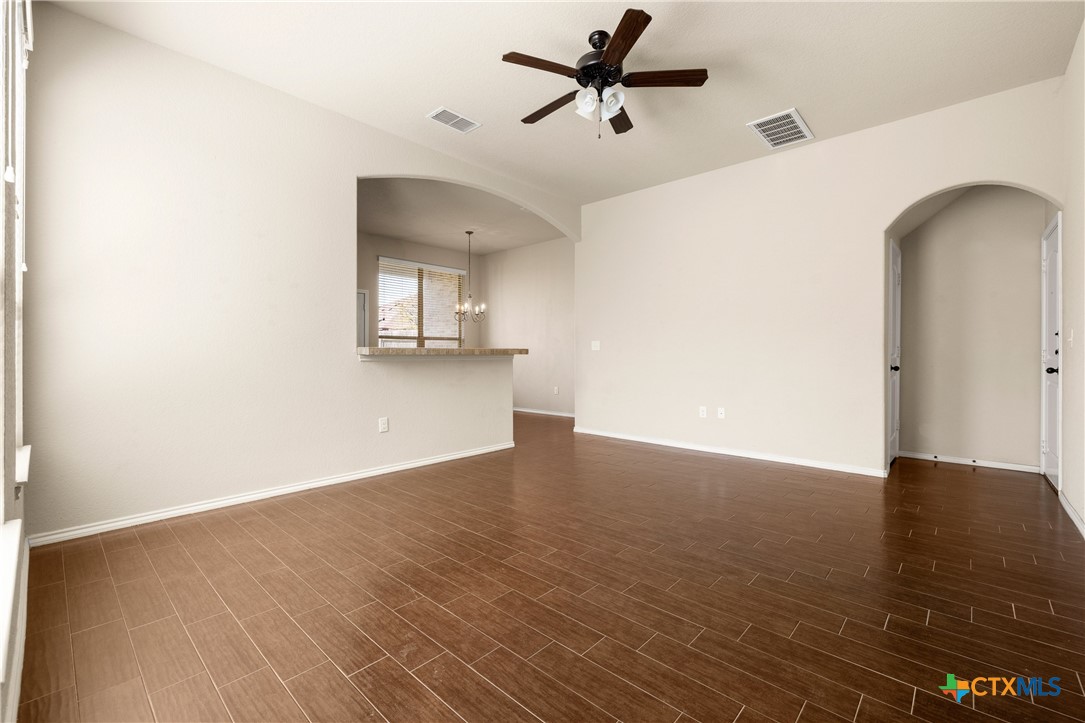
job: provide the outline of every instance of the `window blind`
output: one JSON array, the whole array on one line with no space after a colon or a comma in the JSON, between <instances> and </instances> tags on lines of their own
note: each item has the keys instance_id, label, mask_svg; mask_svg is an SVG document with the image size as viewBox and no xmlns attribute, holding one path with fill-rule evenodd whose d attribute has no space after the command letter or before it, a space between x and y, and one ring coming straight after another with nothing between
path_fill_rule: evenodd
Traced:
<instances>
[{"instance_id":1,"label":"window blind","mask_svg":"<svg viewBox=\"0 0 1085 723\"><path fill-rule=\"evenodd\" d=\"M461 347L463 342L463 324L455 319L456 305L462 301L464 271L457 269L379 256L378 303L378 339L380 347Z\"/></svg>"}]
</instances>

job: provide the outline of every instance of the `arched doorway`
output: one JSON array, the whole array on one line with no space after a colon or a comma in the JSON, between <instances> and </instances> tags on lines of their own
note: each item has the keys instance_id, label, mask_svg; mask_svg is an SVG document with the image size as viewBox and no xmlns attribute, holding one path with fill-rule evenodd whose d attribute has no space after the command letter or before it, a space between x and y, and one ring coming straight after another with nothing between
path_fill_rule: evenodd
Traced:
<instances>
[{"instance_id":1,"label":"arched doorway","mask_svg":"<svg viewBox=\"0 0 1085 723\"><path fill-rule=\"evenodd\" d=\"M939 191L909 206L886 230L887 285L886 318L886 465L899 456L1045 473L1057 489L1061 386L1058 381L1060 279L1057 206L1043 195L1008 184L977 183ZM1040 360L1039 350L1046 349L1047 359Z\"/></svg>"},{"instance_id":2,"label":"arched doorway","mask_svg":"<svg viewBox=\"0 0 1085 723\"><path fill-rule=\"evenodd\" d=\"M574 338L573 297L574 237L549 216L506 194L459 182L406 176L382 176L357 178L357 345L373 347L506 347L531 349L513 364L513 399L516 410L571 416L573 411ZM472 308L486 304L485 314L463 314L459 308L473 298ZM468 250L467 230L471 232L471 254Z\"/></svg>"}]
</instances>

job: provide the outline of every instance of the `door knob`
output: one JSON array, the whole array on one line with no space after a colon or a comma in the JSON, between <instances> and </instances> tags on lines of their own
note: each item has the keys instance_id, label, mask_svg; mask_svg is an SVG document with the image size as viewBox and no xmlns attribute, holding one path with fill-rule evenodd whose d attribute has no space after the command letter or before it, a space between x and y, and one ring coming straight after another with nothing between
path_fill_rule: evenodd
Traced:
<instances>
[{"instance_id":1,"label":"door knob","mask_svg":"<svg viewBox=\"0 0 1085 723\"><path fill-rule=\"evenodd\" d=\"M1048 374L1055 374L1059 373L1059 368L1049 367L1044 371Z\"/></svg>"},{"instance_id":2,"label":"door knob","mask_svg":"<svg viewBox=\"0 0 1085 723\"><path fill-rule=\"evenodd\" d=\"M890 370L895 372L900 370L900 367L896 365L892 365L894 366L890 366Z\"/></svg>"}]
</instances>

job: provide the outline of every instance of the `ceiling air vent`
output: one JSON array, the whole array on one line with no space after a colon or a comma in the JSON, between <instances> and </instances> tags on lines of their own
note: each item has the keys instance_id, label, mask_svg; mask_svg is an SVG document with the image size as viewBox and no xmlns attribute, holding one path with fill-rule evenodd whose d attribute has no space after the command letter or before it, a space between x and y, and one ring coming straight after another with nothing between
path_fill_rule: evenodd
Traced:
<instances>
[{"instance_id":1,"label":"ceiling air vent","mask_svg":"<svg viewBox=\"0 0 1085 723\"><path fill-rule=\"evenodd\" d=\"M747 124L762 140L765 144L772 148L776 148L814 138L812 133L796 109L794 108Z\"/></svg>"},{"instance_id":2,"label":"ceiling air vent","mask_svg":"<svg viewBox=\"0 0 1085 723\"><path fill-rule=\"evenodd\" d=\"M439 107L428 115L427 117L447 126L461 133L468 133L480 127L480 123L470 120L458 114L443 107Z\"/></svg>"}]
</instances>

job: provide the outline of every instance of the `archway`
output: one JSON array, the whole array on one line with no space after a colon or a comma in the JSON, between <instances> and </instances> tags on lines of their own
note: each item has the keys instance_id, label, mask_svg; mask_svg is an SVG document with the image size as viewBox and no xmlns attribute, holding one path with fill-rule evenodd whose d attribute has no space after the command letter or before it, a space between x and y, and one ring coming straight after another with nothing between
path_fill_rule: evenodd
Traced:
<instances>
[{"instance_id":1,"label":"archway","mask_svg":"<svg viewBox=\"0 0 1085 723\"><path fill-rule=\"evenodd\" d=\"M1042 274L1041 241L1060 208L1048 195L1014 183L973 183L956 185L925 196L901 212L885 230L886 280L885 450L886 468L899 456L1036 472L1044 469L1044 454L1039 440L1046 434L1048 451L1057 450L1061 390L1036 362L1044 325L1050 326L1044 348L1057 353L1061 273L1056 261L1050 265L1050 273ZM1052 284L1051 313L1042 315L1041 284ZM1057 454L1051 454L1047 471L1053 485L1059 480ZM1053 237L1043 244L1054 261L1058 250Z\"/></svg>"},{"instance_id":2,"label":"archway","mask_svg":"<svg viewBox=\"0 0 1085 723\"><path fill-rule=\"evenodd\" d=\"M517 410L572 416L574 391L574 236L541 212L509 195L466 183L429 177L381 175L357 179L357 294L358 346L476 347L529 349L531 353L519 356L512 368L513 400ZM470 300L471 309L486 304L485 314L463 314L460 307ZM471 254L467 253L467 231L471 231Z\"/></svg>"}]
</instances>

